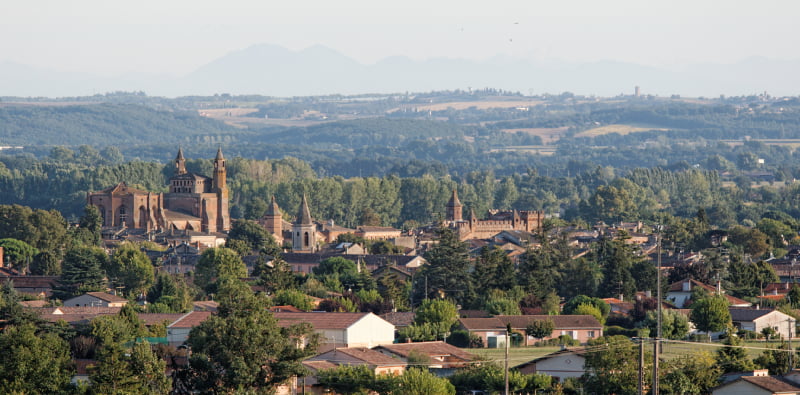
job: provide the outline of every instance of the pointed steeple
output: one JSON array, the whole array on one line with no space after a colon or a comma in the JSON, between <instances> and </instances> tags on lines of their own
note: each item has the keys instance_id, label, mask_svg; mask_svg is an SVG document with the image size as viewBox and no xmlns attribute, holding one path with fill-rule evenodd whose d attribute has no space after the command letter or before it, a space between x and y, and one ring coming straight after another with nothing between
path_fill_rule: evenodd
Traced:
<instances>
[{"instance_id":1,"label":"pointed steeple","mask_svg":"<svg viewBox=\"0 0 800 395\"><path fill-rule=\"evenodd\" d=\"M282 213L276 201L276 199L274 195L273 194L271 201L271 202L266 213L266 216L280 216L283 214Z\"/></svg>"},{"instance_id":2,"label":"pointed steeple","mask_svg":"<svg viewBox=\"0 0 800 395\"><path fill-rule=\"evenodd\" d=\"M458 198L457 191L458 190L454 189L453 188L451 197L447 205L447 207L462 207L462 205Z\"/></svg>"},{"instance_id":3,"label":"pointed steeple","mask_svg":"<svg viewBox=\"0 0 800 395\"><path fill-rule=\"evenodd\" d=\"M216 155L215 160L224 160L223 153L222 155L221 147L218 147L218 150Z\"/></svg>"},{"instance_id":4,"label":"pointed steeple","mask_svg":"<svg viewBox=\"0 0 800 395\"><path fill-rule=\"evenodd\" d=\"M307 201L305 194L304 193L302 200L300 209L297 216L296 224L303 225L312 225L312 220L308 206Z\"/></svg>"},{"instance_id":5,"label":"pointed steeple","mask_svg":"<svg viewBox=\"0 0 800 395\"><path fill-rule=\"evenodd\" d=\"M182 149L182 147L179 147L179 149L175 159L176 173L174 174L179 175L187 173L185 166L185 160L186 162Z\"/></svg>"}]
</instances>

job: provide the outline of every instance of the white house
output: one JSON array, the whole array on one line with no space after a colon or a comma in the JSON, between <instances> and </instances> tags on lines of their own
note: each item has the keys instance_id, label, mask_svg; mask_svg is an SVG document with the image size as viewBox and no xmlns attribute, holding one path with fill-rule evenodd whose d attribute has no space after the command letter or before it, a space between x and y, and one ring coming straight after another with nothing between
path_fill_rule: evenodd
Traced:
<instances>
[{"instance_id":1,"label":"white house","mask_svg":"<svg viewBox=\"0 0 800 395\"><path fill-rule=\"evenodd\" d=\"M747 330L759 333L766 328L771 328L784 339L791 337L796 337L795 332L796 320L792 317L777 310L765 308L729 308L733 324L739 329Z\"/></svg>"},{"instance_id":2,"label":"white house","mask_svg":"<svg viewBox=\"0 0 800 395\"><path fill-rule=\"evenodd\" d=\"M769 376L766 370L754 371L752 375L747 375L716 387L711 390L711 395L800 395L800 386L789 378L772 376Z\"/></svg>"},{"instance_id":3,"label":"white house","mask_svg":"<svg viewBox=\"0 0 800 395\"><path fill-rule=\"evenodd\" d=\"M345 313L323 312L298 313L292 312L278 312L273 313L279 324L283 327L298 323L308 323L312 325L315 332L321 336L319 351L322 352L343 347L361 347L372 348L382 344L392 344L394 340L394 325L372 313Z\"/></svg>"},{"instance_id":4,"label":"white house","mask_svg":"<svg viewBox=\"0 0 800 395\"><path fill-rule=\"evenodd\" d=\"M128 300L121 297L103 292L88 292L88 293L66 300L62 303L67 307L121 307L127 304Z\"/></svg>"},{"instance_id":5,"label":"white house","mask_svg":"<svg viewBox=\"0 0 800 395\"><path fill-rule=\"evenodd\" d=\"M525 374L529 374L542 373L557 378L562 382L567 378L579 378L586 372L585 367L585 349L567 349L555 352L516 366L513 368Z\"/></svg>"}]
</instances>

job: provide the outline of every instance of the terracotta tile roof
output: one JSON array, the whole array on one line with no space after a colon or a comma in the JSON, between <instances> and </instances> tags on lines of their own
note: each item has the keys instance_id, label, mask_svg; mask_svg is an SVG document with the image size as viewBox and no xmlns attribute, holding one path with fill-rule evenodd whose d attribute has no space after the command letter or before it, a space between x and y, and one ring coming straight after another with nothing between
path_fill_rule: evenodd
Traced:
<instances>
[{"instance_id":1,"label":"terracotta tile roof","mask_svg":"<svg viewBox=\"0 0 800 395\"><path fill-rule=\"evenodd\" d=\"M571 329L594 328L602 328L602 326L596 318L590 315L518 315L506 315L503 316L494 317L501 321L503 326L510 323L513 329L524 329L533 320L550 320L554 322L556 329Z\"/></svg>"},{"instance_id":2,"label":"terracotta tile roof","mask_svg":"<svg viewBox=\"0 0 800 395\"><path fill-rule=\"evenodd\" d=\"M112 303L127 302L128 300L124 298L114 295L103 292L88 292L87 295L90 295L94 297L110 303Z\"/></svg>"},{"instance_id":3,"label":"terracotta tile roof","mask_svg":"<svg viewBox=\"0 0 800 395\"><path fill-rule=\"evenodd\" d=\"M30 307L41 308L46 306L48 302L44 300L33 300L31 301L20 301L19 304L25 307Z\"/></svg>"},{"instance_id":4,"label":"terracotta tile roof","mask_svg":"<svg viewBox=\"0 0 800 395\"><path fill-rule=\"evenodd\" d=\"M496 331L505 330L506 327L501 321L494 317L489 318L464 318L458 319L463 327L468 330L491 330Z\"/></svg>"},{"instance_id":5,"label":"terracotta tile roof","mask_svg":"<svg viewBox=\"0 0 800 395\"><path fill-rule=\"evenodd\" d=\"M474 359L474 355L459 348L441 341L434 341L430 342L398 343L397 344L381 345L376 348L382 348L405 358L413 351L426 354L432 357L446 357L451 356L466 361L470 361Z\"/></svg>"},{"instance_id":6,"label":"terracotta tile roof","mask_svg":"<svg viewBox=\"0 0 800 395\"><path fill-rule=\"evenodd\" d=\"M58 314L69 315L79 314L86 315L105 315L118 314L122 308L120 307L85 306L61 306L57 307L46 307L42 310L46 313L58 315Z\"/></svg>"},{"instance_id":7,"label":"terracotta tile roof","mask_svg":"<svg viewBox=\"0 0 800 395\"><path fill-rule=\"evenodd\" d=\"M745 376L740 379L759 387L775 393L793 393L800 391L800 387L788 381L772 376Z\"/></svg>"},{"instance_id":8,"label":"terracotta tile roof","mask_svg":"<svg viewBox=\"0 0 800 395\"><path fill-rule=\"evenodd\" d=\"M83 323L88 323L96 317L100 316L109 315L113 314L43 314L39 316L42 319L51 322L57 322L62 320L72 325Z\"/></svg>"},{"instance_id":9,"label":"terracotta tile roof","mask_svg":"<svg viewBox=\"0 0 800 395\"><path fill-rule=\"evenodd\" d=\"M357 347L355 348L338 348L334 351L327 352L318 356L329 362L337 364L347 363L346 360L341 359L337 359L337 354L343 354L362 361L369 365L376 366L405 366L408 364L400 360L371 349L363 347ZM310 359L316 359L317 357L314 357Z\"/></svg>"},{"instance_id":10,"label":"terracotta tile roof","mask_svg":"<svg viewBox=\"0 0 800 395\"><path fill-rule=\"evenodd\" d=\"M314 371L317 371L325 369L332 369L337 367L338 365L328 361L320 360L314 361L308 360L301 362L304 366Z\"/></svg>"},{"instance_id":11,"label":"terracotta tile roof","mask_svg":"<svg viewBox=\"0 0 800 395\"><path fill-rule=\"evenodd\" d=\"M5 282L9 281L14 283L14 288L52 288L57 284L59 277L57 276L29 276L0 276L0 281Z\"/></svg>"},{"instance_id":12,"label":"terracotta tile roof","mask_svg":"<svg viewBox=\"0 0 800 395\"><path fill-rule=\"evenodd\" d=\"M316 329L346 329L370 313L346 313L324 312L309 312L297 313L279 312L273 314L278 320L278 324L283 327L287 327L293 324L304 322L310 323Z\"/></svg>"},{"instance_id":13,"label":"terracotta tile roof","mask_svg":"<svg viewBox=\"0 0 800 395\"><path fill-rule=\"evenodd\" d=\"M380 315L380 317L398 327L403 327L411 325L414 321L415 317L415 313L411 312L391 312Z\"/></svg>"},{"instance_id":14,"label":"terracotta tile roof","mask_svg":"<svg viewBox=\"0 0 800 395\"><path fill-rule=\"evenodd\" d=\"M167 326L172 323L181 318L185 314L181 313L139 313L138 315L139 319L143 321L146 326L163 323L166 322Z\"/></svg>"},{"instance_id":15,"label":"terracotta tile roof","mask_svg":"<svg viewBox=\"0 0 800 395\"><path fill-rule=\"evenodd\" d=\"M209 317L210 317L212 313L207 311L193 311L185 314L181 317L168 326L168 328L191 328L195 327L199 325Z\"/></svg>"}]
</instances>

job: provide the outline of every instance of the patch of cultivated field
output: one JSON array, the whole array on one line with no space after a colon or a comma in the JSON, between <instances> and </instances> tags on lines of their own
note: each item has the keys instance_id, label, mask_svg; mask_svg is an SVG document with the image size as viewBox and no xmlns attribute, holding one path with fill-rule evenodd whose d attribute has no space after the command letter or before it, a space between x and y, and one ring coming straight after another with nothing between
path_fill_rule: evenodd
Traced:
<instances>
[{"instance_id":1,"label":"patch of cultivated field","mask_svg":"<svg viewBox=\"0 0 800 395\"><path fill-rule=\"evenodd\" d=\"M664 128L660 128L656 126L638 125L616 124L601 126L580 132L575 135L575 137L592 137L607 134L616 133L623 135L638 132L650 131L655 130L664 131L669 129Z\"/></svg>"},{"instance_id":2,"label":"patch of cultivated field","mask_svg":"<svg viewBox=\"0 0 800 395\"><path fill-rule=\"evenodd\" d=\"M553 146L535 145L529 146L510 146L499 148L495 148L490 151L493 152L506 152L511 151L522 152L547 156L555 154L557 148Z\"/></svg>"},{"instance_id":3,"label":"patch of cultivated field","mask_svg":"<svg viewBox=\"0 0 800 395\"><path fill-rule=\"evenodd\" d=\"M513 133L522 132L530 135L541 136L543 144L547 145L555 142L559 140L569 129L568 127L560 127L556 128L520 128L504 129L501 131L508 133Z\"/></svg>"},{"instance_id":4,"label":"patch of cultivated field","mask_svg":"<svg viewBox=\"0 0 800 395\"><path fill-rule=\"evenodd\" d=\"M415 105L409 105L406 107L412 107L417 109L420 111L441 111L450 108L457 110L463 110L474 107L480 110L495 108L517 108L530 107L545 103L540 100L519 100L517 101L482 101L450 102L435 103Z\"/></svg>"}]
</instances>

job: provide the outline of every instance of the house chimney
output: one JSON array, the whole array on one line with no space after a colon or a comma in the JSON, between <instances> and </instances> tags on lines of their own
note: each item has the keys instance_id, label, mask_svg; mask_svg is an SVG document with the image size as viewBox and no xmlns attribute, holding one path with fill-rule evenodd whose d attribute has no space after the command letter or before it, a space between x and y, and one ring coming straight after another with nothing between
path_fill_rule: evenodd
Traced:
<instances>
[{"instance_id":1,"label":"house chimney","mask_svg":"<svg viewBox=\"0 0 800 395\"><path fill-rule=\"evenodd\" d=\"M624 301L624 294L619 294L619 299L620 301Z\"/></svg>"}]
</instances>

